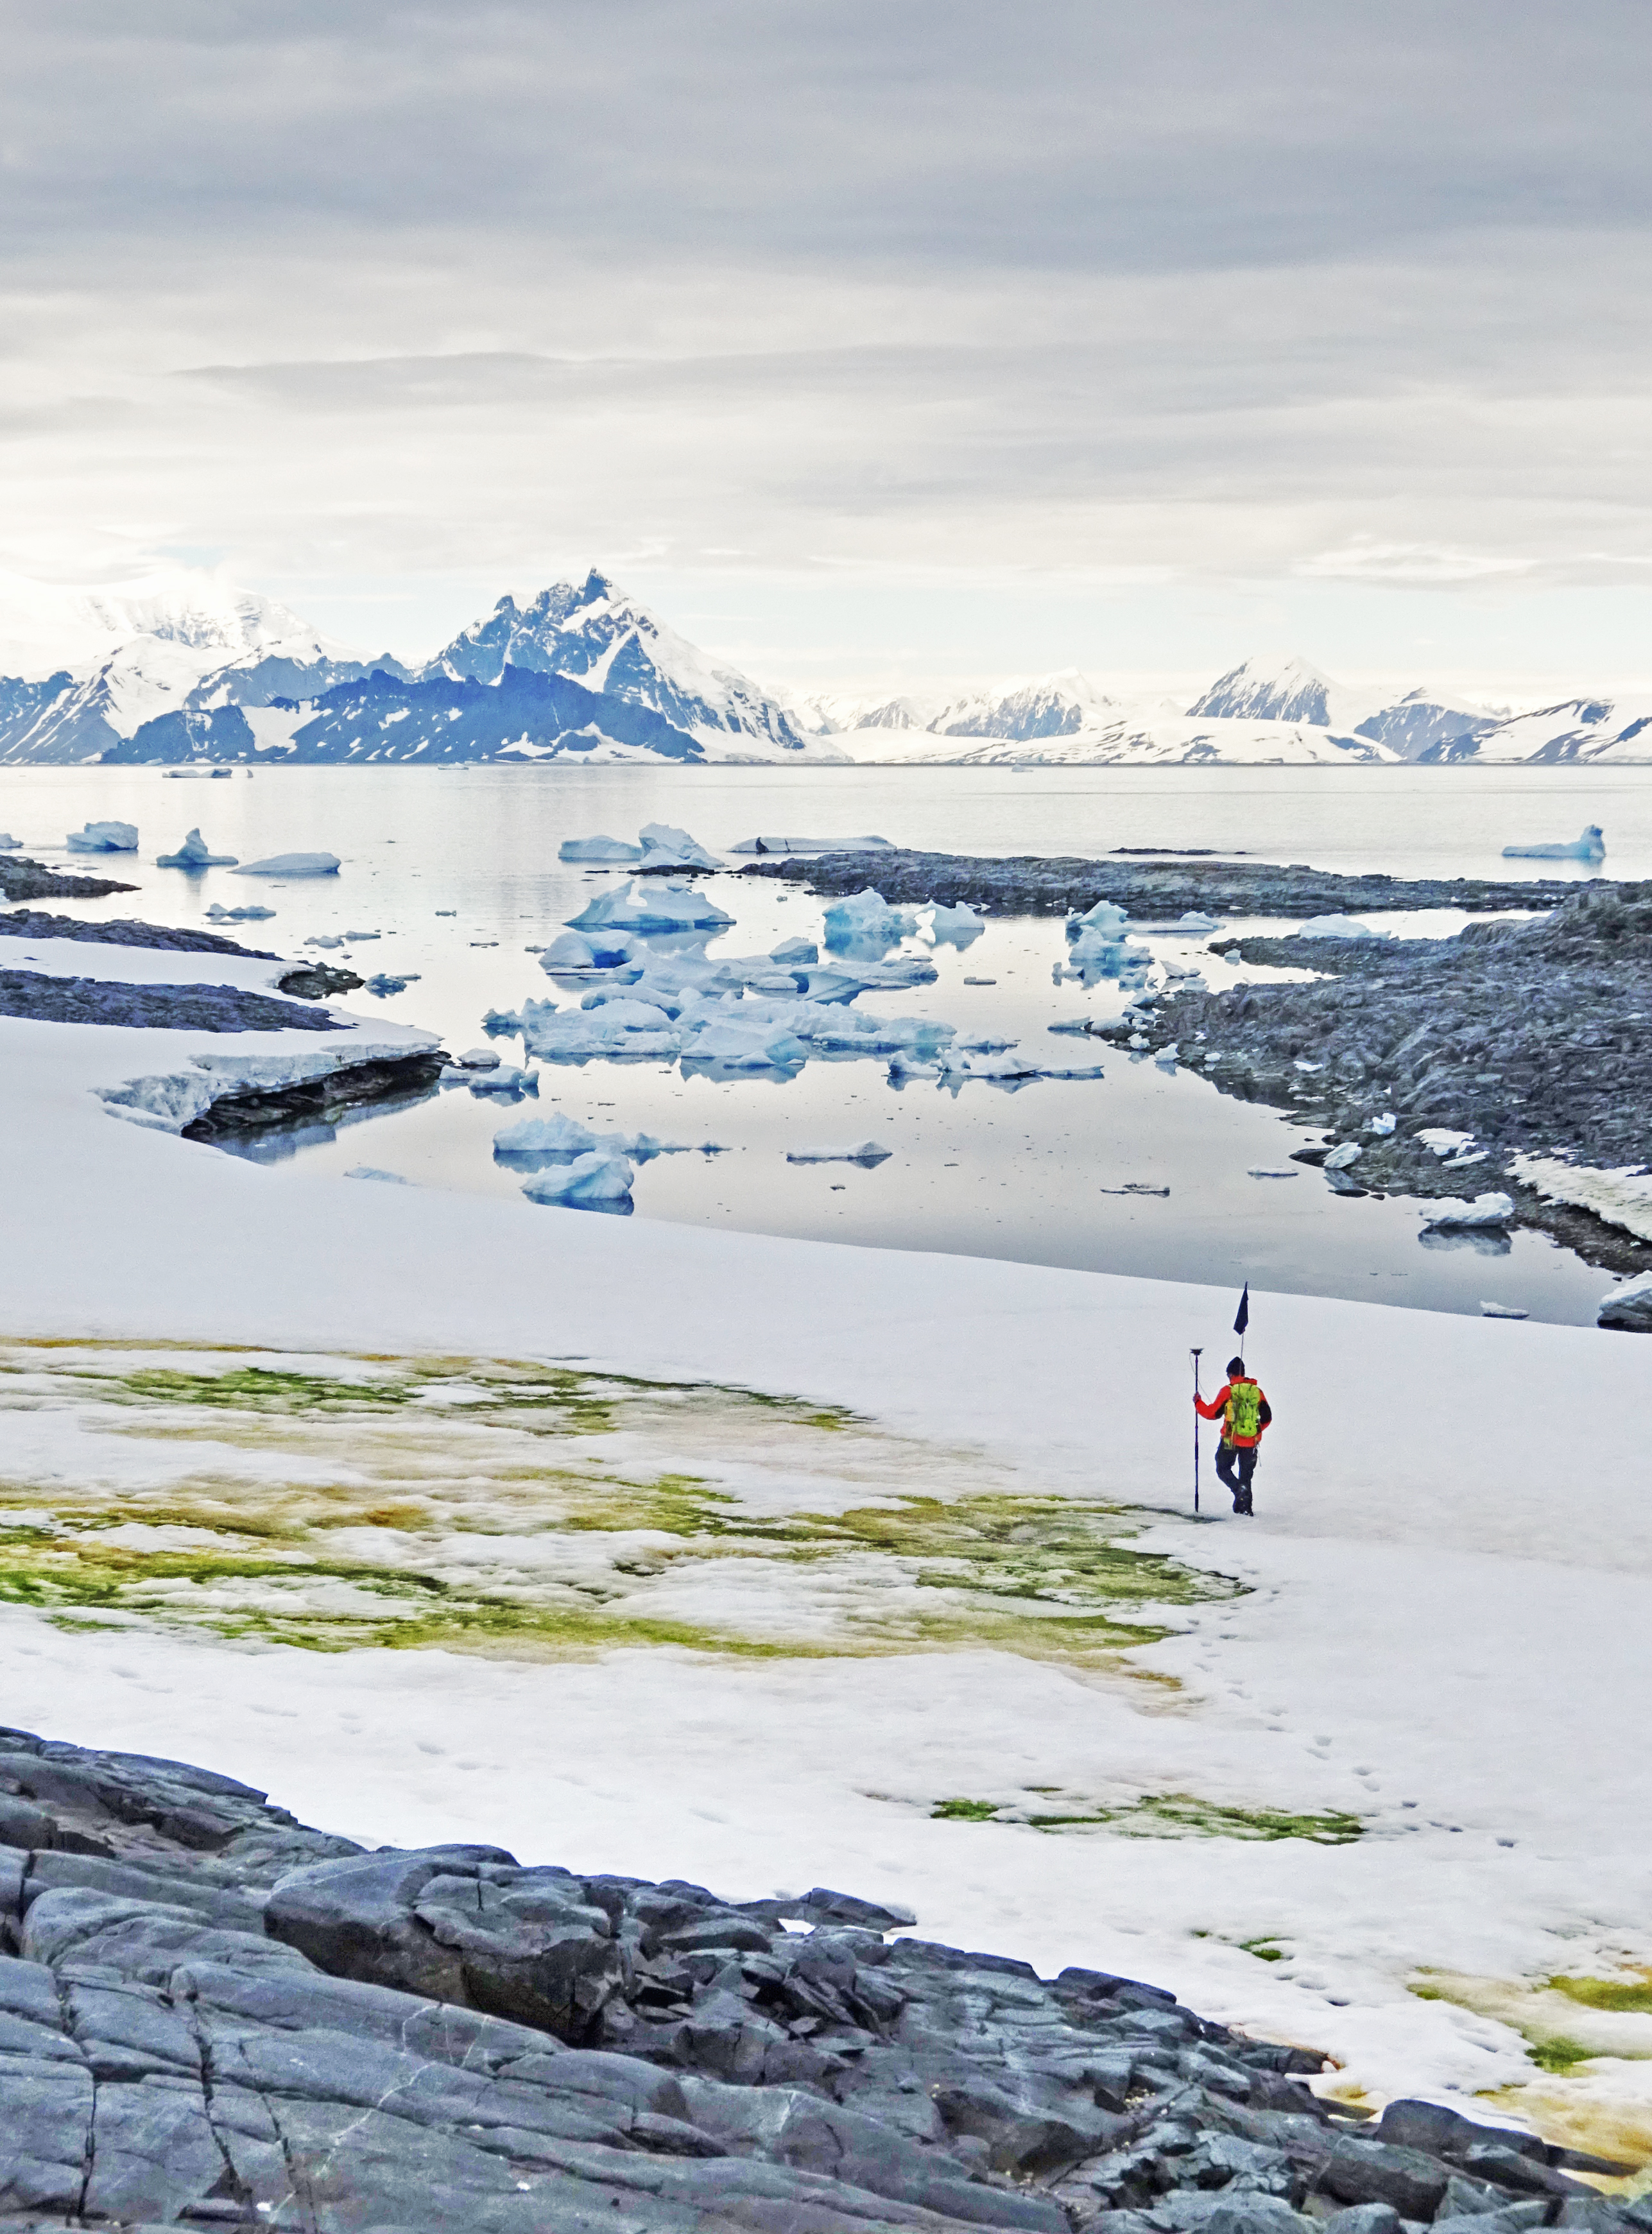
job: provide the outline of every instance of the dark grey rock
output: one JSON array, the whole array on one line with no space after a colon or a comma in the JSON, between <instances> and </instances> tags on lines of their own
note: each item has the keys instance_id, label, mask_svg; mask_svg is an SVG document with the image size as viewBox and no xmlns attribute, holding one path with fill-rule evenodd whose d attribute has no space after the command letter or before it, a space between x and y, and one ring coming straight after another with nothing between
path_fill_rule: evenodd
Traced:
<instances>
[{"instance_id":1,"label":"dark grey rock","mask_svg":"<svg viewBox=\"0 0 1652 2234\"><path fill-rule=\"evenodd\" d=\"M0 1957L0 2225L264 2225L310 2234L873 2234L888 2228L1047 2234L1307 2234L1336 2200L1339 2234L1399 2234L1393 2203L1415 2224L1433 2209L1477 2234L1520 2234L1556 2212L1587 2234L1652 2233L1617 2207L1569 2193L1556 2150L1425 2105L1393 2105L1377 2137L1353 2135L1290 2074L1322 2059L1237 2038L1141 1983L1078 1969L1049 1983L1016 1960L884 1936L891 1909L816 1887L813 1933L789 1933L762 1902L735 1906L704 1887L522 1866L503 1849L468 1845L369 1853L297 1824L251 1787L173 1762L81 1749L0 1732L0 1787L31 1833L27 1847L0 1849L0 1918L21 1956Z\"/></svg>"},{"instance_id":2,"label":"dark grey rock","mask_svg":"<svg viewBox=\"0 0 1652 2234\"><path fill-rule=\"evenodd\" d=\"M159 950L237 956L269 960L278 958L258 950L250 950L219 934L193 930L160 926L133 919L95 920L66 918L36 910L19 909L9 914L0 913L0 935L24 938L84 941L107 945ZM99 879L69 879L62 882L98 885L101 892L134 889L125 885L111 885ZM0 886L12 865L0 856Z\"/></svg>"},{"instance_id":3,"label":"dark grey rock","mask_svg":"<svg viewBox=\"0 0 1652 2234\"><path fill-rule=\"evenodd\" d=\"M81 977L63 978L34 971L0 969L0 1014L36 1021L161 1029L198 1030L213 1033L290 1029L330 1030L342 1029L328 1013L228 986L134 984Z\"/></svg>"},{"instance_id":4,"label":"dark grey rock","mask_svg":"<svg viewBox=\"0 0 1652 2234\"><path fill-rule=\"evenodd\" d=\"M0 855L0 896L10 901L68 897L92 898L139 889L127 882L52 871L39 862L21 856Z\"/></svg>"},{"instance_id":5,"label":"dark grey rock","mask_svg":"<svg viewBox=\"0 0 1652 2234\"><path fill-rule=\"evenodd\" d=\"M1400 2234L1400 2217L1391 2205L1379 2202L1349 2206L1334 2212L1322 2222L1322 2234Z\"/></svg>"}]
</instances>

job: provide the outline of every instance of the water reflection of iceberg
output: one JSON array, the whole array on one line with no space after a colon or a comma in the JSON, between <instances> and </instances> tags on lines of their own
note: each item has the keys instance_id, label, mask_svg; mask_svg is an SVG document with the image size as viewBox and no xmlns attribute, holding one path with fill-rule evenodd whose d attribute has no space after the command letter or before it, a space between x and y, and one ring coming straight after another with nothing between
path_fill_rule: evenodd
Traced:
<instances>
[{"instance_id":1,"label":"water reflection of iceberg","mask_svg":"<svg viewBox=\"0 0 1652 2234\"><path fill-rule=\"evenodd\" d=\"M1484 1257L1502 1257L1509 1254L1512 1246L1512 1238L1506 1230L1482 1228L1459 1228L1450 1230L1425 1229L1416 1237L1425 1249L1446 1251L1466 1249Z\"/></svg>"}]
</instances>

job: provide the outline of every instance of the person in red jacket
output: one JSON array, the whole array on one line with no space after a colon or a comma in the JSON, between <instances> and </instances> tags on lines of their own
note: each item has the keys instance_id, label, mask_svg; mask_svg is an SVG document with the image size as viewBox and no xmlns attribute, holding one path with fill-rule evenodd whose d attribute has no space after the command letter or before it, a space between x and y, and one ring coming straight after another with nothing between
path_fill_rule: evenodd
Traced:
<instances>
[{"instance_id":1,"label":"person in red jacket","mask_svg":"<svg viewBox=\"0 0 1652 2234\"><path fill-rule=\"evenodd\" d=\"M1227 1382L1208 1402L1195 1395L1193 1401L1200 1415L1208 1420L1222 1419L1223 1427L1216 1463L1218 1476L1232 1493L1235 1514L1252 1514L1252 1486L1261 1435L1272 1421L1271 1408L1258 1382L1246 1375L1242 1355L1229 1360Z\"/></svg>"}]
</instances>

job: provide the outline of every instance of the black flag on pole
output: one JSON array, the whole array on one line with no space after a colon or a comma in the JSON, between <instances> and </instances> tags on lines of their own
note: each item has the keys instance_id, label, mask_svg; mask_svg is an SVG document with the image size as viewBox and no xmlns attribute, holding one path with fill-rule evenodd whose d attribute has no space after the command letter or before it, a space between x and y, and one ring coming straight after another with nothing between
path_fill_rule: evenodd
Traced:
<instances>
[{"instance_id":1,"label":"black flag on pole","mask_svg":"<svg viewBox=\"0 0 1652 2234\"><path fill-rule=\"evenodd\" d=\"M1249 1314L1248 1279L1240 1300L1233 1325L1233 1332L1243 1338L1248 1326Z\"/></svg>"}]
</instances>

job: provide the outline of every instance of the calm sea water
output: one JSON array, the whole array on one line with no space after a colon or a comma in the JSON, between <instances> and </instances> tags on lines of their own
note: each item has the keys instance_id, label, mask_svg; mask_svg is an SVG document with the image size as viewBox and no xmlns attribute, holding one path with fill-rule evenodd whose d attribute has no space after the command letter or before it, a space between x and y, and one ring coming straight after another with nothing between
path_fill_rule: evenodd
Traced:
<instances>
[{"instance_id":1,"label":"calm sea water","mask_svg":"<svg viewBox=\"0 0 1652 2234\"><path fill-rule=\"evenodd\" d=\"M482 1013L547 996L577 1005L529 954L609 881L557 863L561 839L600 831L628 838L650 819L682 824L715 849L761 831L826 835L876 832L902 845L975 853L1103 854L1120 846L1205 846L1329 868L1432 876L1538 873L1538 865L1501 862L1503 844L1572 837L1591 820L1605 827L1610 874L1652 877L1652 771L1322 770L528 769L480 768L454 772L307 768L180 783L147 770L0 770L0 822L39 858L75 865L62 839L89 818L138 823L137 895L63 910L194 924L211 904L264 900L276 919L243 929L245 944L298 956L309 935L379 931L346 950L359 970L419 973L402 996L350 1006L437 1029L455 1051L480 1042ZM792 1081L690 1080L657 1062L545 1066L539 1100L513 1107L449 1088L414 1107L268 1144L268 1177L374 1165L421 1184L514 1195L523 1175L494 1162L493 1135L516 1114L558 1107L594 1126L724 1145L725 1154L663 1157L638 1168L636 1215L906 1248L929 1249L1478 1312L1483 1299L1522 1306L1538 1318L1590 1323L1610 1279L1538 1236L1519 1235L1504 1253L1421 1244L1414 1205L1333 1198L1317 1173L1287 1163L1303 1133L1278 1114L1225 1100L1198 1078L1047 1031L1059 1019L1118 1012L1118 989L1051 983L1066 946L1058 920L998 920L965 952L940 949L937 984L862 998L860 1006L1005 1034L1048 1061L1103 1060L1105 1079L948 1091L928 1081L892 1088L879 1061L813 1061ZM783 936L819 934L819 908L807 895L728 875L709 885L736 924L710 951L763 952ZM340 877L273 890L219 870L193 876L153 866L198 822L213 849L241 857L323 847L342 857ZM893 1152L878 1168L788 1166L786 1147L873 1138ZM1157 952L1196 957L1201 944L1149 938ZM1462 918L1443 915L1396 928L1449 931ZM1108 1193L1130 1182L1170 1187L1167 1197Z\"/></svg>"}]
</instances>

